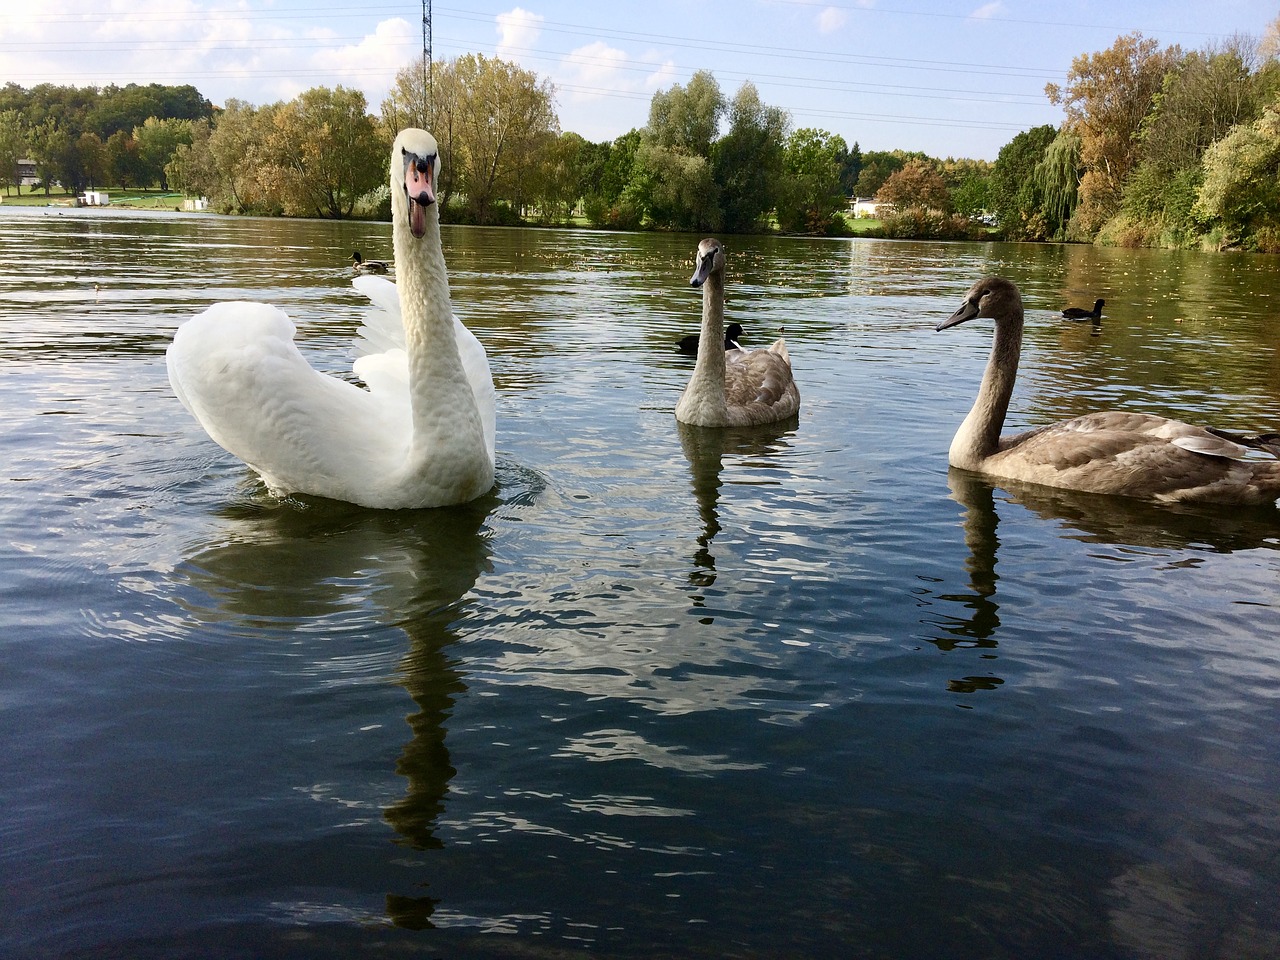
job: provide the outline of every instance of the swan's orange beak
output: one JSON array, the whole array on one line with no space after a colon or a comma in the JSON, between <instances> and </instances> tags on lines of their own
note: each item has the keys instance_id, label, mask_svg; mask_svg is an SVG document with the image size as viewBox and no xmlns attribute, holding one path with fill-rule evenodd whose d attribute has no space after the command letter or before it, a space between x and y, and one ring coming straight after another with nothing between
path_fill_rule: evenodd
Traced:
<instances>
[{"instance_id":1,"label":"swan's orange beak","mask_svg":"<svg viewBox=\"0 0 1280 960\"><path fill-rule=\"evenodd\" d=\"M415 238L421 238L425 232L426 224L426 210L435 200L435 191L433 180L435 156L420 157L415 154L405 153L405 187L409 210L409 228Z\"/></svg>"}]
</instances>

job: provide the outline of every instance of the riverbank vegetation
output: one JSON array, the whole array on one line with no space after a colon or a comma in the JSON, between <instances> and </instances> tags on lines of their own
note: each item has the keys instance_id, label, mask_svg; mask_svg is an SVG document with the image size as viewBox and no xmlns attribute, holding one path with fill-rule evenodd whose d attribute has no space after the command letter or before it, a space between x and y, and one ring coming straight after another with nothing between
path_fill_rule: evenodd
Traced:
<instances>
[{"instance_id":1,"label":"riverbank vegetation","mask_svg":"<svg viewBox=\"0 0 1280 960\"><path fill-rule=\"evenodd\" d=\"M794 128L786 111L764 103L750 80L728 96L706 70L652 97L647 125L596 144L559 128L552 83L513 63L472 53L431 65L407 64L375 115L359 91L316 87L291 101L259 106L234 100L217 109L192 87L23 88L11 83L0 89L0 183L11 197L23 177L20 161L29 158L44 195L75 194L107 182L132 192L153 188L209 198L210 209L231 213L339 218L389 216L384 154L397 129L416 123L434 131L446 158L439 193L446 220L482 224L590 225L611 228L826 235L861 233L891 237L1016 239L1280 251L1280 22L1278 17L1260 38L1238 37L1190 52L1129 33L1105 50L1076 57L1064 84L1046 86L1046 97L1064 109L1064 123L1022 131L1005 144L994 163L900 151L866 151L823 129ZM855 209L874 209L876 220L854 219Z\"/></svg>"}]
</instances>

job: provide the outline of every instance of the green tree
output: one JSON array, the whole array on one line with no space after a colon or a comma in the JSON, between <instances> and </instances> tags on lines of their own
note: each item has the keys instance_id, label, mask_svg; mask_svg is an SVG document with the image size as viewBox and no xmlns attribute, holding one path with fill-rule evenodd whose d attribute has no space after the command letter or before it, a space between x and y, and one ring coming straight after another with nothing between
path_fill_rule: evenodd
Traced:
<instances>
[{"instance_id":1,"label":"green tree","mask_svg":"<svg viewBox=\"0 0 1280 960\"><path fill-rule=\"evenodd\" d=\"M1225 136L1235 126L1256 120L1267 90L1266 75L1255 69L1259 61L1256 42L1239 36L1222 45L1183 55L1164 76L1162 86L1140 128L1141 158L1124 185L1122 213L1104 228L1109 239L1180 246L1193 242L1200 232L1192 209L1203 177L1202 157L1209 145Z\"/></svg>"},{"instance_id":2,"label":"green tree","mask_svg":"<svg viewBox=\"0 0 1280 960\"><path fill-rule=\"evenodd\" d=\"M1057 131L1052 125L1043 125L1020 133L1002 148L992 168L990 180L992 202L1000 229L1007 238L1018 240L1046 239L1048 235L1048 223L1043 211L1044 195L1035 177L1035 171L1049 146L1057 137Z\"/></svg>"},{"instance_id":3,"label":"green tree","mask_svg":"<svg viewBox=\"0 0 1280 960\"><path fill-rule=\"evenodd\" d=\"M163 191L169 188L166 166L173 158L179 145L192 143L191 121L174 119L162 120L151 116L140 126L134 128L132 134L137 147L138 158L142 171L140 175L147 186L158 183Z\"/></svg>"},{"instance_id":4,"label":"green tree","mask_svg":"<svg viewBox=\"0 0 1280 960\"><path fill-rule=\"evenodd\" d=\"M81 181L77 190L99 186L105 184L106 170L106 152L105 145L95 132L89 131L81 133L75 142L75 152L79 171L78 175Z\"/></svg>"},{"instance_id":5,"label":"green tree","mask_svg":"<svg viewBox=\"0 0 1280 960\"><path fill-rule=\"evenodd\" d=\"M102 89L84 116L84 127L96 133L104 140L117 131L131 131L143 125L149 117L164 120L191 120L210 119L213 114L212 104L191 85L167 86L153 83L145 86L130 84L124 87L110 85Z\"/></svg>"},{"instance_id":6,"label":"green tree","mask_svg":"<svg viewBox=\"0 0 1280 960\"><path fill-rule=\"evenodd\" d=\"M813 128L800 128L788 137L784 151L784 173L780 183L776 212L779 228L785 232L824 235L833 232L837 225L837 215L845 205L846 198L841 183L842 162L848 153L843 137Z\"/></svg>"},{"instance_id":7,"label":"green tree","mask_svg":"<svg viewBox=\"0 0 1280 960\"><path fill-rule=\"evenodd\" d=\"M146 169L138 155L137 144L128 132L118 131L108 137L105 146L106 177L112 182L126 188L145 186Z\"/></svg>"},{"instance_id":8,"label":"green tree","mask_svg":"<svg viewBox=\"0 0 1280 960\"><path fill-rule=\"evenodd\" d=\"M643 139L642 131L634 129L608 143L589 145L590 149L583 152L581 181L584 185L584 206L587 217L596 226L624 229L633 229L640 226L642 211L629 200L624 200L624 194L635 172L635 160Z\"/></svg>"},{"instance_id":9,"label":"green tree","mask_svg":"<svg viewBox=\"0 0 1280 960\"><path fill-rule=\"evenodd\" d=\"M562 223L569 220L577 201L585 194L580 157L591 145L577 133L562 133L559 137L550 142L542 152L530 183L532 197L538 206L539 219L545 223Z\"/></svg>"},{"instance_id":10,"label":"green tree","mask_svg":"<svg viewBox=\"0 0 1280 960\"><path fill-rule=\"evenodd\" d=\"M929 160L924 153L895 150L893 151L869 151L863 154L861 170L855 185L854 195L862 197L874 197L885 182L892 174L903 168L910 159Z\"/></svg>"},{"instance_id":11,"label":"green tree","mask_svg":"<svg viewBox=\"0 0 1280 960\"><path fill-rule=\"evenodd\" d=\"M542 151L559 138L559 124L553 104L556 87L516 64L478 54L467 54L434 69L433 95L428 103L428 124L440 146L446 169L452 168L448 187L442 174L442 200L446 205L454 188L466 199L467 217L479 223L489 223L499 216L498 202L529 196ZM383 106L384 124L406 118L421 100L415 93L422 85L420 69L418 77L402 72L393 94Z\"/></svg>"},{"instance_id":12,"label":"green tree","mask_svg":"<svg viewBox=\"0 0 1280 960\"><path fill-rule=\"evenodd\" d=\"M761 226L766 214L774 208L783 174L784 143L790 119L784 110L763 104L754 85L748 82L740 88L729 108L729 130L712 147L712 166L714 179L719 188L723 232L749 232Z\"/></svg>"},{"instance_id":13,"label":"green tree","mask_svg":"<svg viewBox=\"0 0 1280 960\"><path fill-rule=\"evenodd\" d=\"M620 202L657 228L681 230L718 230L722 223L720 195L710 157L711 149L726 104L712 73L700 71L693 75L687 86L674 85L670 90L656 92L651 100L649 120L633 159L631 176Z\"/></svg>"},{"instance_id":14,"label":"green tree","mask_svg":"<svg viewBox=\"0 0 1280 960\"><path fill-rule=\"evenodd\" d=\"M1082 169L1080 158L1080 137L1065 130L1059 132L1046 148L1033 170L1034 185L1041 198L1040 204L1046 237L1053 239L1064 239L1067 235L1068 224L1077 206Z\"/></svg>"},{"instance_id":15,"label":"green tree","mask_svg":"<svg viewBox=\"0 0 1280 960\"><path fill-rule=\"evenodd\" d=\"M856 141L852 147L846 150L840 161L840 181L843 194L847 197L857 196L857 186L863 166L863 155L859 145Z\"/></svg>"},{"instance_id":16,"label":"green tree","mask_svg":"<svg viewBox=\"0 0 1280 960\"><path fill-rule=\"evenodd\" d=\"M24 117L18 110L10 108L0 111L0 183L4 183L7 194L19 184L18 161L25 158L28 148Z\"/></svg>"},{"instance_id":17,"label":"green tree","mask_svg":"<svg viewBox=\"0 0 1280 960\"><path fill-rule=\"evenodd\" d=\"M203 180L200 192L208 196L217 209L240 213L257 212L262 213L271 212L266 195L258 178L259 156L279 105L259 109L243 101L232 99L227 101L207 140L208 159L193 159L193 166L199 176L207 176L210 170L216 171L217 184ZM265 156L260 164L265 166Z\"/></svg>"},{"instance_id":18,"label":"green tree","mask_svg":"<svg viewBox=\"0 0 1280 960\"><path fill-rule=\"evenodd\" d=\"M1235 127L1223 138L1209 147L1204 156L1204 178L1194 206L1196 215L1217 226L1214 237L1220 247L1240 245L1270 251L1280 251L1280 101L1276 101L1254 123Z\"/></svg>"},{"instance_id":19,"label":"green tree","mask_svg":"<svg viewBox=\"0 0 1280 960\"><path fill-rule=\"evenodd\" d=\"M191 142L177 144L173 157L165 166L165 175L171 188L191 196L217 197L221 182L210 148L210 141L212 125L207 121L194 121L190 125Z\"/></svg>"},{"instance_id":20,"label":"green tree","mask_svg":"<svg viewBox=\"0 0 1280 960\"><path fill-rule=\"evenodd\" d=\"M72 138L53 116L46 119L28 131L28 146L38 174L43 183L46 196L50 194L54 182L61 184L66 193L74 192L76 186L67 176L67 171L72 165L69 159L72 153Z\"/></svg>"},{"instance_id":21,"label":"green tree","mask_svg":"<svg viewBox=\"0 0 1280 960\"><path fill-rule=\"evenodd\" d=\"M990 213L992 204L990 179L992 164L986 160L960 159L949 158L941 163L939 171L948 188L952 210L971 220Z\"/></svg>"},{"instance_id":22,"label":"green tree","mask_svg":"<svg viewBox=\"0 0 1280 960\"><path fill-rule=\"evenodd\" d=\"M701 70L693 74L686 86L675 85L668 90L656 92L652 98L646 135L654 146L676 149L692 156L709 157L726 105L717 81L709 71Z\"/></svg>"},{"instance_id":23,"label":"green tree","mask_svg":"<svg viewBox=\"0 0 1280 960\"><path fill-rule=\"evenodd\" d=\"M656 227L684 231L717 231L720 227L719 191L714 181L711 163L705 156L692 155L682 149L658 145L646 139L638 148L633 168L633 174L622 198L622 204L640 212Z\"/></svg>"}]
</instances>

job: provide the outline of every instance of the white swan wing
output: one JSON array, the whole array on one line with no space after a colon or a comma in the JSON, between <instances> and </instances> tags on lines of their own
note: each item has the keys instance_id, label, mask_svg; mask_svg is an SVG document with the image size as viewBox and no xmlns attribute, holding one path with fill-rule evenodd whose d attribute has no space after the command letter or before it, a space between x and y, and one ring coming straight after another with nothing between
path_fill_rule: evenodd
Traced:
<instances>
[{"instance_id":1,"label":"white swan wing","mask_svg":"<svg viewBox=\"0 0 1280 960\"><path fill-rule=\"evenodd\" d=\"M404 434L396 411L353 384L319 373L308 364L293 340L295 327L284 312L268 304L249 302L217 303L179 327L165 357L173 391L215 442L241 459L262 476L273 493L286 494L302 491L359 502L359 490L375 486L389 469L387 438Z\"/></svg>"},{"instance_id":2,"label":"white swan wing","mask_svg":"<svg viewBox=\"0 0 1280 960\"><path fill-rule=\"evenodd\" d=\"M378 276L360 276L353 279L353 286L371 301L373 308L367 311L353 344L357 358L352 369L374 392L387 391L391 394L402 389L404 404L408 403L408 372L404 329L401 315L399 293L395 283ZM455 338L464 371L474 395L491 461L496 456L496 393L486 352L482 344L455 315L454 320Z\"/></svg>"}]
</instances>

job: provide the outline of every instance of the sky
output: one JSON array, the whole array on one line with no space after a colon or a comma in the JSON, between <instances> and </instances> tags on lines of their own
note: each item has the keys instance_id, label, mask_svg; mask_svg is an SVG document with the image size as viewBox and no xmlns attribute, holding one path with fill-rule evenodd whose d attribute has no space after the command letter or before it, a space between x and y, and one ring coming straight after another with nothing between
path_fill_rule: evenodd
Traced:
<instances>
[{"instance_id":1,"label":"sky","mask_svg":"<svg viewBox=\"0 0 1280 960\"><path fill-rule=\"evenodd\" d=\"M1064 83L1074 58L1107 49L1122 35L1135 31L1164 45L1203 50L1236 34L1262 35L1280 13L1280 4L1258 0L959 0L951 3L920 0L668 0L577 2L562 0L430 0L431 48L436 62L472 52L516 62L554 84L560 128L599 143L645 125L653 93L686 83L696 70L710 70L728 99L750 80L764 103L788 111L793 129L811 127L834 133L865 150L918 150L934 156L993 160L1015 134L1040 124L1060 124L1063 113L1043 95L1046 82ZM359 88L376 114L397 71L420 62L423 46L423 2L302 0L30 0L4 4L0 17L0 83L94 86L135 83L191 84L218 106L233 98L260 105L288 99L314 86Z\"/></svg>"}]
</instances>

